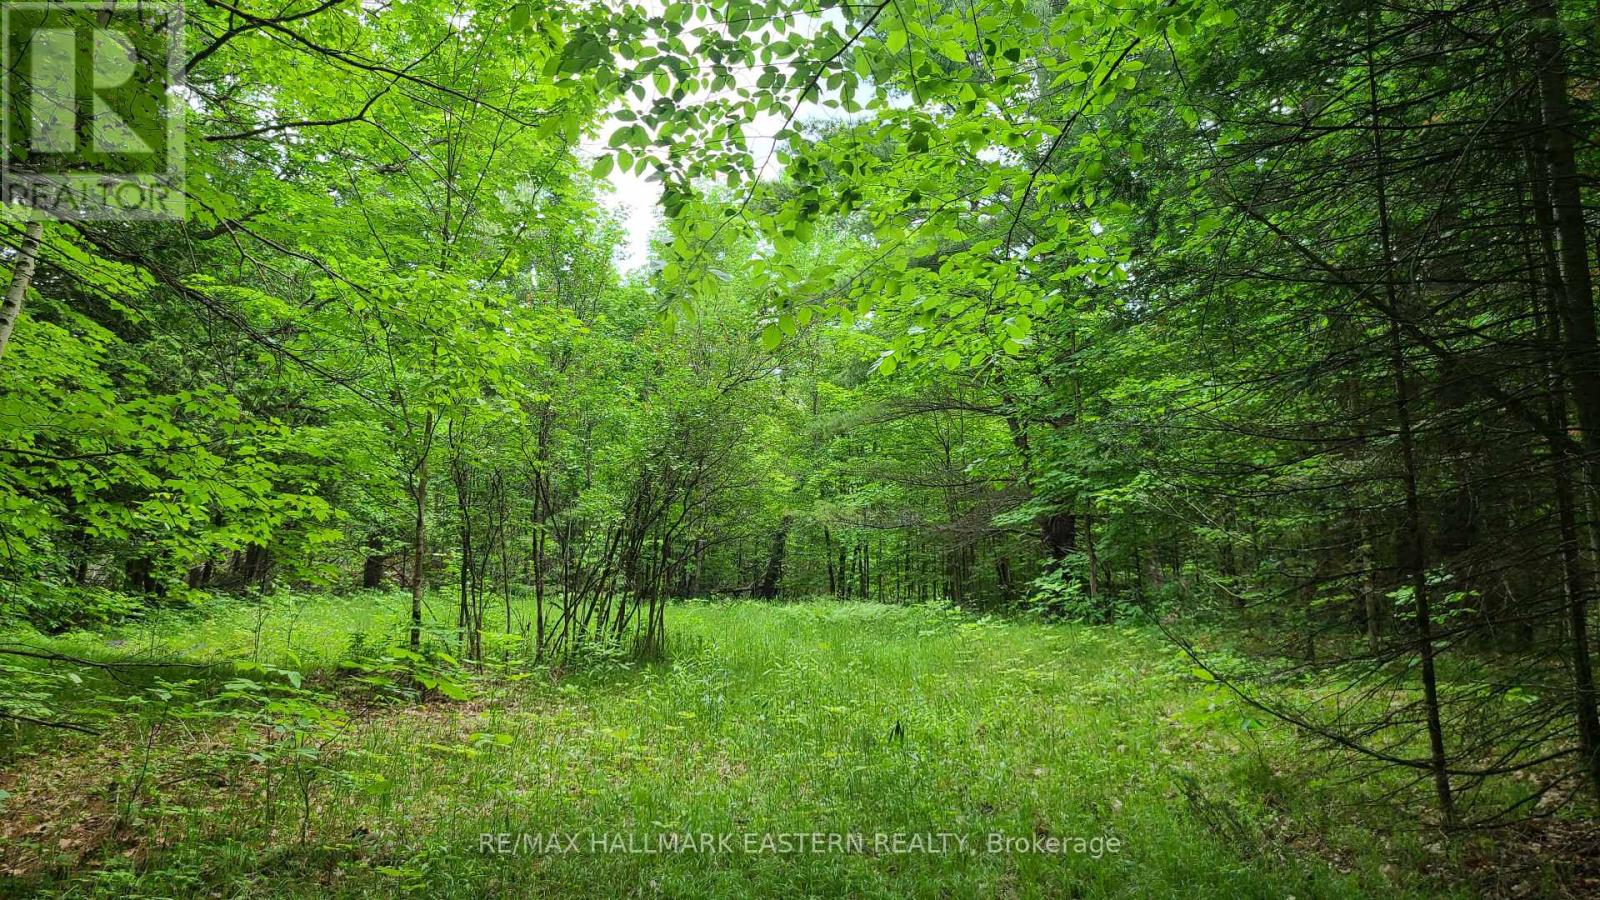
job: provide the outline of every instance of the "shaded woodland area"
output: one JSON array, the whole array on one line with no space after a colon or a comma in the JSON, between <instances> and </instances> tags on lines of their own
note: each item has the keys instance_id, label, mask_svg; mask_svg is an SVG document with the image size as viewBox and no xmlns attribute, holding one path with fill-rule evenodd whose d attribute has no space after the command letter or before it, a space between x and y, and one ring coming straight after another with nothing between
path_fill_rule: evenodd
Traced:
<instances>
[{"instance_id":1,"label":"shaded woodland area","mask_svg":"<svg viewBox=\"0 0 1600 900\"><path fill-rule=\"evenodd\" d=\"M1383 785L1382 802L1418 829L1463 837L1544 820L1591 834L1600 774L1594 610L1600 562L1600 127L1600 6L1555 0L1409 2L906 0L810 7L779 0L688 0L664 4L194 0L183 28L186 217L177 221L76 221L4 205L0 345L0 713L15 751L119 722L80 687L154 661L92 657L52 640L297 595L396 616L392 632L357 641L350 668L407 702L466 696L475 679L674 660L673 611L703 601L871 603L1161 634L1187 683L1228 708L1227 728L1278 728L1317 779ZM658 191L662 213L644 268L621 269L629 225L608 200L619 191ZM28 102L14 91L4 112L23 123ZM38 161L8 145L10 166Z\"/></svg>"}]
</instances>

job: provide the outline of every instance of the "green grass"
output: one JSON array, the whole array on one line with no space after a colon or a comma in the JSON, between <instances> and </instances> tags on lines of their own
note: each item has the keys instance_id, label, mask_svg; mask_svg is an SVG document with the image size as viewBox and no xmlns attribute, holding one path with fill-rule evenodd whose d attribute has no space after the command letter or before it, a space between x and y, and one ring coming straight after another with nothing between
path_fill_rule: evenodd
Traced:
<instances>
[{"instance_id":1,"label":"green grass","mask_svg":"<svg viewBox=\"0 0 1600 900\"><path fill-rule=\"evenodd\" d=\"M6 816L34 817L65 770L89 808L55 815L57 830L7 839L6 858L36 860L12 890L112 895L355 896L752 897L1287 897L1442 896L1423 874L1422 834L1361 826L1282 770L1294 753L1288 734L1246 735L1213 711L1218 699L1158 637L1141 630L978 620L938 609L827 603L784 605L691 603L669 611L670 662L642 668L619 665L484 681L472 702L365 707L351 698L352 723L321 761L303 841L297 799L285 790L269 805L250 766L189 778L229 738L186 727L108 734L116 753L86 737L14 763ZM391 633L401 604L369 598L285 604L265 623L248 607L58 640L55 647L76 652L186 653L200 659L256 655L258 623L263 660L331 664L355 632ZM137 769L158 794L86 851L57 845L83 817L105 819ZM638 854L595 851L593 837L621 833L642 844L665 834L730 834L734 852ZM862 835L863 852L743 853L746 839L815 832ZM483 833L579 835L579 852L490 854L479 851ZM879 852L877 834L966 836L970 853ZM986 852L989 834L1063 839L1062 853ZM1076 852L1079 839L1119 842L1118 852ZM277 616L297 621L291 638Z\"/></svg>"}]
</instances>

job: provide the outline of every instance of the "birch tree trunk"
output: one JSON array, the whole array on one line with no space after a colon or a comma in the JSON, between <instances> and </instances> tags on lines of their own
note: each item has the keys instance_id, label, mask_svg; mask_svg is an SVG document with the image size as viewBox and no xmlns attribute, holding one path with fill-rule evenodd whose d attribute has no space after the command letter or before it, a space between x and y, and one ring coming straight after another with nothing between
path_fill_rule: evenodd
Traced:
<instances>
[{"instance_id":1,"label":"birch tree trunk","mask_svg":"<svg viewBox=\"0 0 1600 900\"><path fill-rule=\"evenodd\" d=\"M38 252L42 239L42 220L33 217L28 223L25 229L23 242L16 261L11 282L0 310L0 358L3 358L22 308L26 291L30 284L36 265Z\"/></svg>"}]
</instances>

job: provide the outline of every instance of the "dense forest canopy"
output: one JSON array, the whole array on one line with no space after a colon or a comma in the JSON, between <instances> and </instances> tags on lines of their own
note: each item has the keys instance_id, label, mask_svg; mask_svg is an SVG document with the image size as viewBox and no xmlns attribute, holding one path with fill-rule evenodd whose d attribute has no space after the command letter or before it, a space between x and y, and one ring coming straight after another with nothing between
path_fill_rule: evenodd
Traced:
<instances>
[{"instance_id":1,"label":"dense forest canopy","mask_svg":"<svg viewBox=\"0 0 1600 900\"><path fill-rule=\"evenodd\" d=\"M0 331L0 622L49 635L277 591L318 591L405 608L395 657L480 662L518 650L541 664L667 652L669 605L691 598L866 600L1158 628L1192 654L1191 671L1261 719L1285 722L1335 765L1399 773L1398 792L1443 826L1492 824L1579 804L1600 787L1600 725L1592 660L1600 525L1600 346L1594 317L1600 249L1600 8L1564 0L1292 3L1281 0L911 0L813 5L774 0L578 3L517 0L190 0L180 38L183 217L98 221L6 203ZM59 694L81 670L0 647L0 717L37 726L84 724ZM619 268L627 227L608 201L623 171L654 185L663 214L644 269ZM12 139L7 163L22 172L39 162ZM7 33L9 66L33 53Z\"/></svg>"}]
</instances>

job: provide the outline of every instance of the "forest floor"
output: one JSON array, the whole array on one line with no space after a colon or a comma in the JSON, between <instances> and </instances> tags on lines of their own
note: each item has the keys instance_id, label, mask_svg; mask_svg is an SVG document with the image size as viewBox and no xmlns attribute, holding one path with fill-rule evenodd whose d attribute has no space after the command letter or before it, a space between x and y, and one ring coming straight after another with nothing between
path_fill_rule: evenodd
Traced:
<instances>
[{"instance_id":1,"label":"forest floor","mask_svg":"<svg viewBox=\"0 0 1600 900\"><path fill-rule=\"evenodd\" d=\"M752 897L1301 897L1552 895L1566 891L1545 875L1497 867L1499 883L1474 880L1486 849L1439 842L1410 817L1374 804L1381 787L1298 769L1294 736L1248 719L1152 631L984 620L942 609L823 602L782 605L688 603L670 609L670 661L638 668L615 660L580 669L481 679L468 700L385 705L333 687L349 718L314 753L245 759L229 751L255 736L221 720L123 715L96 736L54 735L10 746L0 770L0 892L119 896L351 896ZM333 666L355 634L394 627L398 603L315 598L263 612L236 605L219 614L50 639L53 650L104 659L178 650L191 661L249 657L309 672L307 686L350 681Z\"/></svg>"}]
</instances>

